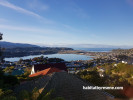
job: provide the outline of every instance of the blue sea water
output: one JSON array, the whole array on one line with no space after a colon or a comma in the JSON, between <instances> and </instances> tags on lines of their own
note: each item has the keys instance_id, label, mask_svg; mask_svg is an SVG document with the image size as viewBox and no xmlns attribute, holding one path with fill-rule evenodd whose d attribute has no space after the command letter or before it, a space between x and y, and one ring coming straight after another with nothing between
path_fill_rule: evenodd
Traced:
<instances>
[{"instance_id":1,"label":"blue sea water","mask_svg":"<svg viewBox=\"0 0 133 100\"><path fill-rule=\"evenodd\" d=\"M91 60L92 59L91 56L82 55L74 54L51 54L47 55L34 55L22 57L6 58L4 59L7 61L11 61L11 62L20 60L21 58L24 59L30 59L31 57L31 59L35 57L38 57L42 56L50 58L61 58L65 60L66 61L70 61L74 60L72 61L79 60Z\"/></svg>"},{"instance_id":2,"label":"blue sea water","mask_svg":"<svg viewBox=\"0 0 133 100\"><path fill-rule=\"evenodd\" d=\"M74 60L72 61L79 60L91 60L92 59L91 56L82 55L74 54L51 54L47 55L43 55L45 57L54 58L61 58L65 60L66 61L71 61ZM73 48L76 50L83 50L89 52L109 52L115 48ZM19 57L9 58L5 58L6 61L18 61L20 58L25 59L30 59L31 57L31 59L35 57L38 57L43 56L41 55L30 55L32 56Z\"/></svg>"},{"instance_id":3,"label":"blue sea water","mask_svg":"<svg viewBox=\"0 0 133 100\"><path fill-rule=\"evenodd\" d=\"M113 50L113 49L117 49L115 48L73 48L76 50L81 50L89 52L109 52Z\"/></svg>"}]
</instances>

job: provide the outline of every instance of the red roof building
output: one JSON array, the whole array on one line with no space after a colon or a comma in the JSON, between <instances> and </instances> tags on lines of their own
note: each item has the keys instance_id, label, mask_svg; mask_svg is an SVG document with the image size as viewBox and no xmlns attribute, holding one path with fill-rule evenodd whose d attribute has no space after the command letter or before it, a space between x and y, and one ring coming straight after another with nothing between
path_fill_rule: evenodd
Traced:
<instances>
[{"instance_id":1,"label":"red roof building","mask_svg":"<svg viewBox=\"0 0 133 100\"><path fill-rule=\"evenodd\" d=\"M57 68L53 68L55 67L51 68L48 68L44 70L38 72L34 74L29 75L29 77L41 76L53 73L54 72L59 72L63 71Z\"/></svg>"},{"instance_id":2,"label":"red roof building","mask_svg":"<svg viewBox=\"0 0 133 100\"><path fill-rule=\"evenodd\" d=\"M31 77L42 75L45 75L50 73L63 71L67 71L67 69L65 63L56 63L52 64L50 63L48 64L40 64L34 65L32 66L31 75L28 76Z\"/></svg>"}]
</instances>

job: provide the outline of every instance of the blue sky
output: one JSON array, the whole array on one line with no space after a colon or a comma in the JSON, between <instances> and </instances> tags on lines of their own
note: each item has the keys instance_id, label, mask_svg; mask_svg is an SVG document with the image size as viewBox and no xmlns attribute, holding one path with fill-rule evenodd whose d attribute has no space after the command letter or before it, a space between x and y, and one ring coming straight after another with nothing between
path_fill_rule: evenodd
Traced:
<instances>
[{"instance_id":1,"label":"blue sky","mask_svg":"<svg viewBox=\"0 0 133 100\"><path fill-rule=\"evenodd\" d=\"M67 44L94 44L117 45L133 45L133 0L0 0L0 30L4 35L4 41L16 42L21 43L44 44L54 45Z\"/></svg>"}]
</instances>

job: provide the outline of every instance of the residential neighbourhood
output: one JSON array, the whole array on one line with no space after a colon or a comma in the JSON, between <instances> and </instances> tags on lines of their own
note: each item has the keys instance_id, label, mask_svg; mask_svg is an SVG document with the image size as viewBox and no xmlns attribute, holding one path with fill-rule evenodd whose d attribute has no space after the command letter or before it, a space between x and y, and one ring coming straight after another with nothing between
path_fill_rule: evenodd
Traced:
<instances>
[{"instance_id":1,"label":"residential neighbourhood","mask_svg":"<svg viewBox=\"0 0 133 100\"><path fill-rule=\"evenodd\" d=\"M127 60L125 59L124 61L123 59L121 60L118 58L114 57L114 58L105 59L101 59L85 60L69 61L63 61L63 60L58 58L59 62L56 62L57 59L55 58L50 59L50 57L48 60L48 57L45 57L41 56L43 57L38 57L31 59L21 59L18 61L11 62L9 61L5 61L0 63L0 68L4 69L8 67L14 67L12 71L12 74L14 75L18 75L16 74L13 74L15 72L21 72L19 73L18 74L19 75L20 75L24 73L24 69L27 68L27 67L32 69L31 74L33 70L34 65L35 66L44 65L48 63L49 64L64 63L67 69L68 73L73 73L73 74L81 70L91 67L96 67L97 65L97 68L103 72L104 69L100 68L99 67L99 66L104 64L107 63L114 63L114 66L117 66L118 63L130 64L132 65L133 63L131 62L133 60L130 60L130 63L128 58ZM34 71L33 73L35 73Z\"/></svg>"},{"instance_id":2,"label":"residential neighbourhood","mask_svg":"<svg viewBox=\"0 0 133 100\"><path fill-rule=\"evenodd\" d=\"M133 0L0 0L0 70L0 100L133 100Z\"/></svg>"}]
</instances>

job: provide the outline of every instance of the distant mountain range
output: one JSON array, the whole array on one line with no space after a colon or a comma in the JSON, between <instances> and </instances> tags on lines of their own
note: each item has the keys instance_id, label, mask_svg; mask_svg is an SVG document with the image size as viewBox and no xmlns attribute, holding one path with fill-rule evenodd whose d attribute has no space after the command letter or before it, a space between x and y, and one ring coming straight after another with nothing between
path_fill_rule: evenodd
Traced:
<instances>
[{"instance_id":1,"label":"distant mountain range","mask_svg":"<svg viewBox=\"0 0 133 100\"><path fill-rule=\"evenodd\" d=\"M55 44L49 44L51 45L45 44L35 44L41 46L41 47L45 46L50 47L67 47L76 49L87 48L112 48L110 49L115 48L113 49L117 48L115 49L119 48L126 49L133 48L133 46L123 45L111 45L97 44L57 44L59 45Z\"/></svg>"},{"instance_id":2,"label":"distant mountain range","mask_svg":"<svg viewBox=\"0 0 133 100\"><path fill-rule=\"evenodd\" d=\"M40 46L29 44L19 43L15 43L3 41L0 41L0 47L7 48L12 48L19 47L23 48L28 47L40 47Z\"/></svg>"},{"instance_id":3,"label":"distant mountain range","mask_svg":"<svg viewBox=\"0 0 133 100\"><path fill-rule=\"evenodd\" d=\"M76 49L89 48L115 48L113 49L117 48L116 49L120 48L125 49L133 48L133 46L122 45L118 46L110 45L94 44L50 44L52 45L46 44L42 44L44 43L40 44L38 43L33 45L33 44L18 43L7 42L5 41L0 41L0 46L4 48L8 48L21 47L64 47Z\"/></svg>"}]
</instances>

